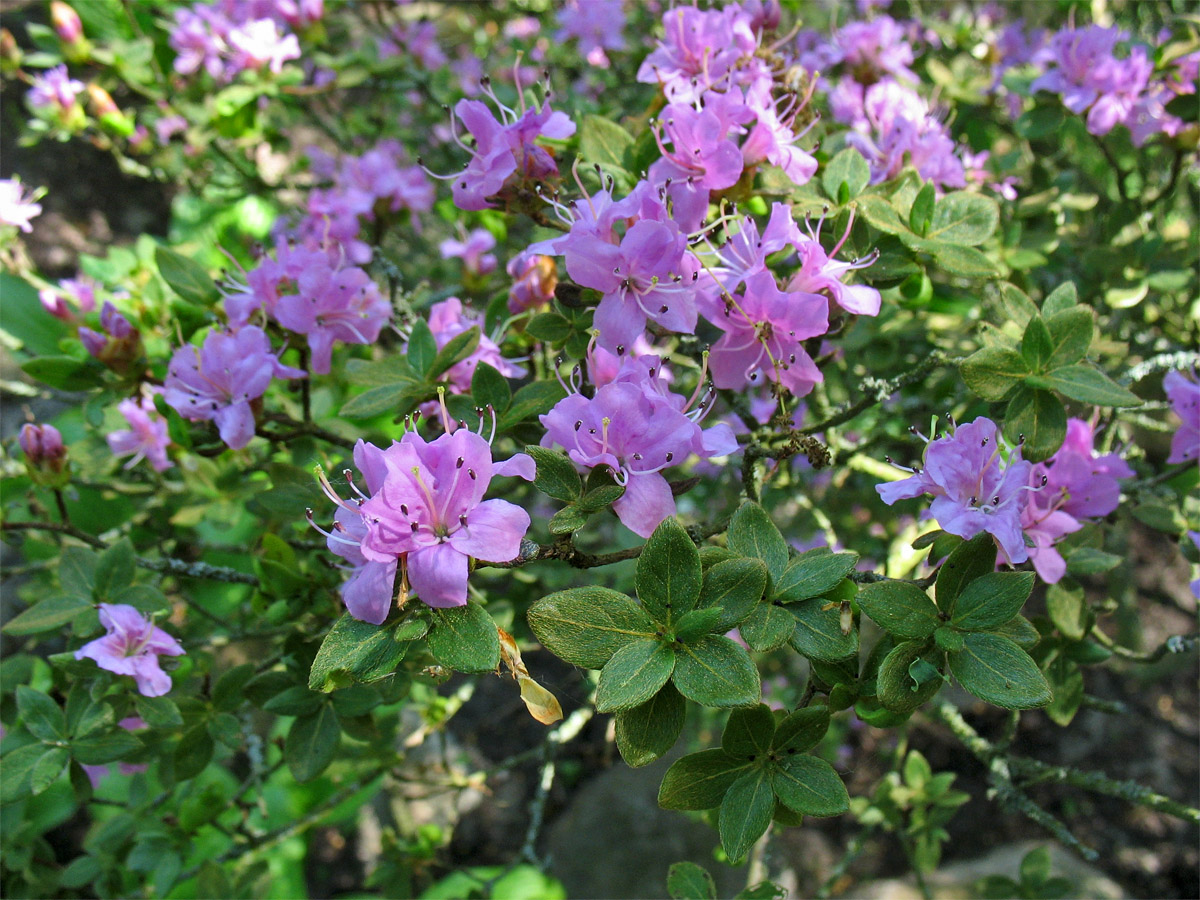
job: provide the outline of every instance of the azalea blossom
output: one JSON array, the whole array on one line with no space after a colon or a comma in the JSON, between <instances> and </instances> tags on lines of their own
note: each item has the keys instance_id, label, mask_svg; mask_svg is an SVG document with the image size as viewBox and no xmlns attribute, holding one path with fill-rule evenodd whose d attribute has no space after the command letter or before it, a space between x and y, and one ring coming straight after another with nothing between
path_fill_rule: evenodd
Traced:
<instances>
[{"instance_id":1,"label":"azalea blossom","mask_svg":"<svg viewBox=\"0 0 1200 900\"><path fill-rule=\"evenodd\" d=\"M170 677L161 669L159 655L176 656L184 655L185 651L175 639L154 624L136 608L130 605L101 603L99 607L100 623L108 633L86 644L75 652L76 660L93 659L101 669L134 677L142 696L155 697L168 693L172 686Z\"/></svg>"},{"instance_id":2,"label":"azalea blossom","mask_svg":"<svg viewBox=\"0 0 1200 900\"><path fill-rule=\"evenodd\" d=\"M1190 379L1177 371L1171 371L1164 377L1164 387L1173 410L1182 422L1182 427L1175 432L1172 438L1171 451L1167 461L1171 463L1195 462L1200 456L1200 385L1194 377Z\"/></svg>"},{"instance_id":3,"label":"azalea blossom","mask_svg":"<svg viewBox=\"0 0 1200 900\"><path fill-rule=\"evenodd\" d=\"M929 511L946 532L968 540L985 531L993 536L1005 560L1013 564L1026 561L1030 556L1024 542L1021 515L1027 502L1032 464L1020 458L1020 447L1014 448L1005 463L997 426L990 419L980 418L927 442L922 467L909 470L913 475L903 480L877 485L876 490L885 503L892 506L897 500L931 494L934 498Z\"/></svg>"},{"instance_id":4,"label":"azalea blossom","mask_svg":"<svg viewBox=\"0 0 1200 900\"><path fill-rule=\"evenodd\" d=\"M161 472L173 466L167 457L167 447L171 444L166 420L158 413L151 396L143 395L139 400L125 399L118 406L118 410L129 425L129 429L112 432L105 437L112 454L117 457L132 456L123 468L130 469L143 459L148 459L156 471Z\"/></svg>"}]
</instances>

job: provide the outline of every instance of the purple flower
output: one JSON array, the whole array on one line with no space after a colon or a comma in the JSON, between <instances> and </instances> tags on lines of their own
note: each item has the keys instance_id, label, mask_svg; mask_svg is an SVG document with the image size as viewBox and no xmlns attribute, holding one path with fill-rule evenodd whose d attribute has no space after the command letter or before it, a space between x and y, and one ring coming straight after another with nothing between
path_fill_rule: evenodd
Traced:
<instances>
[{"instance_id":1,"label":"purple flower","mask_svg":"<svg viewBox=\"0 0 1200 900\"><path fill-rule=\"evenodd\" d=\"M469 147L455 131L453 136L456 143L472 155L464 171L452 176L438 176L452 181L452 192L455 205L464 210L480 210L493 206L490 200L517 183L542 182L559 174L552 156L534 142L538 138L565 139L574 134L576 126L564 113L551 110L547 100L541 106L525 108L522 94L520 112L508 109L493 97L502 114L499 121L482 101L462 99L455 106L456 117L474 139L474 147Z\"/></svg>"},{"instance_id":2,"label":"purple flower","mask_svg":"<svg viewBox=\"0 0 1200 900\"><path fill-rule=\"evenodd\" d=\"M1116 509L1120 498L1119 478L1131 477L1135 472L1116 454L1094 455L1094 428L1086 422L1073 418L1068 421L1066 441L1050 460L1031 468L1029 501L1022 511L1022 527L1034 546L1030 550L1030 557L1039 576L1047 583L1057 583L1065 573L1066 564L1055 545L1062 536L1080 530L1083 520L1102 517Z\"/></svg>"},{"instance_id":3,"label":"purple flower","mask_svg":"<svg viewBox=\"0 0 1200 900\"><path fill-rule=\"evenodd\" d=\"M494 474L533 478L533 461L523 453L503 463L493 463L491 446L480 436L462 428L428 442L412 430L381 454L385 472L381 486L359 509L367 531L360 544L363 559L388 565L400 558L406 580L421 601L432 607L463 606L467 601L468 560L474 558L492 562L508 562L519 554L521 541L530 526L530 515L509 501L483 498Z\"/></svg>"},{"instance_id":4,"label":"purple flower","mask_svg":"<svg viewBox=\"0 0 1200 900\"><path fill-rule=\"evenodd\" d=\"M796 396L806 395L823 377L804 348L802 341L824 333L828 327L828 306L824 297L811 293L780 291L771 272L764 270L748 278L743 296L735 300L731 298L723 316L714 321L726 333L712 348L710 362L714 383L718 388L741 389L757 380L760 373L768 380L781 384Z\"/></svg>"},{"instance_id":5,"label":"purple flower","mask_svg":"<svg viewBox=\"0 0 1200 900\"><path fill-rule=\"evenodd\" d=\"M362 553L361 544L368 531L360 509L361 504L382 487L386 476L386 466L383 460L384 451L359 439L354 448L354 464L363 475L367 486L367 494L362 494L353 481L349 469L345 474L353 489L359 494L358 505L348 504L338 496L321 472L321 486L338 507L335 514L333 531L327 532L312 523L325 537L328 549L347 561L350 574L340 590L343 601L351 615L360 620L378 625L385 621L391 608L398 557L382 562L367 559ZM309 517L312 522L312 511L308 510Z\"/></svg>"},{"instance_id":6,"label":"purple flower","mask_svg":"<svg viewBox=\"0 0 1200 900\"><path fill-rule=\"evenodd\" d=\"M0 180L0 224L18 227L22 232L29 233L33 230L29 220L43 212L41 205L33 201L33 196L23 196L22 186L17 178Z\"/></svg>"},{"instance_id":7,"label":"purple flower","mask_svg":"<svg viewBox=\"0 0 1200 900\"><path fill-rule=\"evenodd\" d=\"M850 271L870 266L879 256L873 252L864 258L846 262L839 261L834 258L849 236L854 220L854 211L851 210L846 230L835 246L827 254L819 240L823 217L814 229L810 225L808 236L802 235L797 228L794 243L802 265L789 281L788 290L824 294L850 314L877 316L882 303L878 290L865 285L845 285L843 280Z\"/></svg>"},{"instance_id":8,"label":"purple flower","mask_svg":"<svg viewBox=\"0 0 1200 900\"><path fill-rule=\"evenodd\" d=\"M642 332L648 319L671 331L693 334L697 319L693 273L699 270L687 248L687 240L675 223L642 220L631 226L617 247L597 239L570 246L566 252L566 270L578 284L605 292L594 315L595 327L600 331L600 345L609 350L631 345Z\"/></svg>"},{"instance_id":9,"label":"purple flower","mask_svg":"<svg viewBox=\"0 0 1200 900\"><path fill-rule=\"evenodd\" d=\"M496 246L496 238L487 229L475 228L463 240L447 239L442 241L438 247L443 259L461 258L466 272L473 276L483 276L491 273L497 267L497 258L489 252Z\"/></svg>"},{"instance_id":10,"label":"purple flower","mask_svg":"<svg viewBox=\"0 0 1200 900\"><path fill-rule=\"evenodd\" d=\"M927 443L923 468L914 469L911 478L876 486L883 501L892 506L897 500L929 494L935 496L929 511L946 532L970 539L983 532L991 534L1007 562L1014 564L1026 561L1030 557L1023 538L1021 515L1026 503L1032 464L1020 458L1020 447L1012 451L1006 464L1002 464L1002 448L995 423L985 418L979 418Z\"/></svg>"},{"instance_id":11,"label":"purple flower","mask_svg":"<svg viewBox=\"0 0 1200 900\"><path fill-rule=\"evenodd\" d=\"M1187 535L1197 549L1200 550L1200 532L1194 531L1188 531ZM1193 580L1190 584L1190 588L1195 598L1200 599L1200 578Z\"/></svg>"},{"instance_id":12,"label":"purple flower","mask_svg":"<svg viewBox=\"0 0 1200 900\"><path fill-rule=\"evenodd\" d=\"M620 51L626 47L622 31L625 21L621 0L568 0L558 11L559 30L555 35L555 40L561 42L573 38L578 40L578 51L591 65L602 68L608 68L610 64L606 51Z\"/></svg>"},{"instance_id":13,"label":"purple flower","mask_svg":"<svg viewBox=\"0 0 1200 900\"><path fill-rule=\"evenodd\" d=\"M1195 375L1190 379L1180 372L1172 371L1164 377L1164 389L1174 411L1182 421L1182 427L1173 434L1169 463L1195 462L1200 455L1200 384L1195 379Z\"/></svg>"},{"instance_id":14,"label":"purple flower","mask_svg":"<svg viewBox=\"0 0 1200 900\"><path fill-rule=\"evenodd\" d=\"M75 659L91 658L101 668L119 675L128 675L135 678L140 693L144 696L155 697L165 695L171 688L171 678L160 668L159 655L178 656L186 653L178 642L131 605L100 603L99 608L100 622L108 634L86 644L75 652Z\"/></svg>"},{"instance_id":15,"label":"purple flower","mask_svg":"<svg viewBox=\"0 0 1200 900\"><path fill-rule=\"evenodd\" d=\"M334 271L323 256L320 264L302 271L297 278L297 293L284 295L276 303L274 313L278 322L286 328L306 335L312 355L311 369L314 374L326 374L330 372L332 347L335 340L355 344L371 344L377 339L382 328L392 317L391 304L381 296L376 285L362 268L350 267Z\"/></svg>"},{"instance_id":16,"label":"purple flower","mask_svg":"<svg viewBox=\"0 0 1200 900\"><path fill-rule=\"evenodd\" d=\"M77 96L86 89L83 83L70 77L66 65L62 64L51 69L40 75L34 76L32 86L26 96L27 101L34 112L47 111L60 115L70 112L77 104Z\"/></svg>"},{"instance_id":17,"label":"purple flower","mask_svg":"<svg viewBox=\"0 0 1200 900\"><path fill-rule=\"evenodd\" d=\"M660 84L668 100L674 103L691 104L709 90L728 79L744 77L743 69L757 48L758 42L751 25L751 17L734 3L722 9L704 10L684 5L668 9L663 15L664 36L638 69L637 80L643 83Z\"/></svg>"},{"instance_id":18,"label":"purple flower","mask_svg":"<svg viewBox=\"0 0 1200 900\"><path fill-rule=\"evenodd\" d=\"M913 49L906 39L906 28L888 16L881 15L868 22L855 21L849 22L836 33L836 44L840 52L840 60L860 83L869 84L879 80L885 75L914 81L918 78L909 67L915 59Z\"/></svg>"},{"instance_id":19,"label":"purple flower","mask_svg":"<svg viewBox=\"0 0 1200 900\"><path fill-rule=\"evenodd\" d=\"M125 399L118 406L118 410L129 425L129 429L110 433L106 439L112 454L117 457L133 455L123 468L130 469L144 458L148 459L156 471L161 472L174 465L168 460L166 450L171 443L166 422L158 413L151 396L144 396L139 400Z\"/></svg>"},{"instance_id":20,"label":"purple flower","mask_svg":"<svg viewBox=\"0 0 1200 900\"><path fill-rule=\"evenodd\" d=\"M690 413L683 397L671 393L661 374L661 361L653 355L624 360L616 379L597 389L592 399L574 391L539 419L548 431L542 441L543 447L557 444L565 448L572 461L586 470L601 465L609 467L616 481L625 487L625 494L612 505L623 524L642 537L648 537L661 522L676 511L671 487L661 472L686 461L693 453L703 458L727 455L737 450L737 441L727 425L720 424L703 431L698 424L711 406L703 403Z\"/></svg>"},{"instance_id":21,"label":"purple flower","mask_svg":"<svg viewBox=\"0 0 1200 900\"><path fill-rule=\"evenodd\" d=\"M816 172L817 162L812 154L794 145L817 120L797 134L793 130L793 124L809 98L798 99L793 97L781 114L771 91L771 82L758 81L746 91L746 104L754 113L754 124L741 147L744 165L748 167L767 161L783 170L784 174L796 185L806 184Z\"/></svg>"},{"instance_id":22,"label":"purple flower","mask_svg":"<svg viewBox=\"0 0 1200 900\"><path fill-rule=\"evenodd\" d=\"M254 326L247 326L232 334L214 331L207 335L201 348L186 345L176 350L169 365L164 394L167 403L185 418L193 421L214 420L223 441L232 449L241 449L249 443L255 433L255 416L250 404L264 393L273 377L286 378L306 377L303 371L282 365L270 349L270 344L265 332Z\"/></svg>"},{"instance_id":23,"label":"purple flower","mask_svg":"<svg viewBox=\"0 0 1200 900\"><path fill-rule=\"evenodd\" d=\"M89 354L119 374L125 374L142 355L142 343L140 334L110 301L104 301L100 315L101 332L85 327L78 328L78 337Z\"/></svg>"},{"instance_id":24,"label":"purple flower","mask_svg":"<svg viewBox=\"0 0 1200 900\"><path fill-rule=\"evenodd\" d=\"M889 79L871 85L864 93L862 118L856 125L857 130L847 135L847 144L859 150L871 165L871 183L881 182L897 176L908 160L924 179L933 181L941 187L964 187L966 182L961 161L956 157L956 146L943 125L929 110L924 100L912 90Z\"/></svg>"}]
</instances>

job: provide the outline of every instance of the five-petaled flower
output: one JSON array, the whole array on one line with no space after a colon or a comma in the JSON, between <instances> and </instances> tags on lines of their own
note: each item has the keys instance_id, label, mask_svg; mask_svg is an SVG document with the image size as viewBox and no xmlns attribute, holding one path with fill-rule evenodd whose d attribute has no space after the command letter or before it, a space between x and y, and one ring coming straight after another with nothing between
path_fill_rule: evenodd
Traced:
<instances>
[{"instance_id":1,"label":"five-petaled flower","mask_svg":"<svg viewBox=\"0 0 1200 900\"><path fill-rule=\"evenodd\" d=\"M99 608L100 624L108 631L105 635L86 644L75 652L75 659L91 658L101 668L115 673L135 677L140 694L149 697L163 696L172 688L171 678L161 669L159 655L179 656L185 653L179 642L157 626L137 609L131 605L100 603Z\"/></svg>"}]
</instances>

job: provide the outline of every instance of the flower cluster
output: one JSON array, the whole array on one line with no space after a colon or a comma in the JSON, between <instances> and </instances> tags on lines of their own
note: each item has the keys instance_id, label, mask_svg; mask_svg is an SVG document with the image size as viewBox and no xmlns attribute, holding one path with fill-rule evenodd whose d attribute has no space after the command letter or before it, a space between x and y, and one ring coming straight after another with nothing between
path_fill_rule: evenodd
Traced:
<instances>
[{"instance_id":1,"label":"flower cluster","mask_svg":"<svg viewBox=\"0 0 1200 900\"><path fill-rule=\"evenodd\" d=\"M364 621L381 625L391 608L397 570L401 573L400 600L402 604L410 593L432 607L463 606L467 601L468 561L473 558L502 564L518 556L521 541L530 525L529 514L509 501L483 499L494 476L517 476L531 481L535 473L532 459L522 453L502 462L494 461L489 442L464 427L428 442L414 428L384 451L360 440L353 456L368 488L353 503L341 499L322 476L323 487L338 507L332 532L325 532L329 549L350 563L351 573L341 590L349 613Z\"/></svg>"},{"instance_id":2,"label":"flower cluster","mask_svg":"<svg viewBox=\"0 0 1200 900\"><path fill-rule=\"evenodd\" d=\"M186 345L177 349L170 360L163 399L187 420L215 422L222 440L232 449L243 449L255 435L255 417L252 405L266 390L272 378L305 378L305 372L282 364L272 351L267 335L257 326L246 326L233 333L212 331L207 334L201 347Z\"/></svg>"},{"instance_id":3,"label":"flower cluster","mask_svg":"<svg viewBox=\"0 0 1200 900\"><path fill-rule=\"evenodd\" d=\"M1001 561L1013 564L1030 560L1042 580L1052 584L1062 579L1067 565L1054 545L1065 535L1078 531L1086 521L1101 518L1117 508L1121 491L1118 480L1135 474L1117 453L1096 455L1094 426L1078 419L1069 419L1066 440L1047 462L1034 464L1022 459L1019 446L1006 455L994 422L983 417L927 442L922 467L913 469L909 478L876 486L880 496L889 506L898 500L929 494L935 497L929 511L946 532L968 539L984 531L994 536Z\"/></svg>"},{"instance_id":4,"label":"flower cluster","mask_svg":"<svg viewBox=\"0 0 1200 900\"><path fill-rule=\"evenodd\" d=\"M674 495L663 471L686 462L693 454L703 459L731 454L737 450L737 441L729 426L721 423L704 430L699 425L711 407L711 396L698 403L670 391L659 356L625 354L615 375L598 385L591 397L582 394L579 383L540 420L546 430L542 446L563 446L571 460L584 469L606 466L626 492L612 506L623 524L642 537L648 537L664 519L675 513ZM589 371L605 371L606 365L594 349L589 358Z\"/></svg>"},{"instance_id":5,"label":"flower cluster","mask_svg":"<svg viewBox=\"0 0 1200 900\"><path fill-rule=\"evenodd\" d=\"M1165 104L1177 96L1195 93L1200 64L1200 50L1180 56L1156 76L1154 63L1144 47L1133 45L1118 56L1118 45L1129 39L1119 28L1092 25L1082 28L1067 27L1054 34L1036 60L1045 70L1031 85L1032 92L1042 90L1058 94L1066 108L1078 114L1086 114L1087 129L1093 134L1105 135L1120 123L1129 129L1135 144L1139 146L1157 132L1173 137L1187 126L1182 120L1165 112Z\"/></svg>"},{"instance_id":6,"label":"flower cluster","mask_svg":"<svg viewBox=\"0 0 1200 900\"><path fill-rule=\"evenodd\" d=\"M301 29L323 17L325 0L216 0L210 3L177 9L169 43L177 54L174 64L175 71L187 76L202 68L216 80L231 82L241 71L266 68L277 74L285 62L301 58L298 39L291 29Z\"/></svg>"}]
</instances>

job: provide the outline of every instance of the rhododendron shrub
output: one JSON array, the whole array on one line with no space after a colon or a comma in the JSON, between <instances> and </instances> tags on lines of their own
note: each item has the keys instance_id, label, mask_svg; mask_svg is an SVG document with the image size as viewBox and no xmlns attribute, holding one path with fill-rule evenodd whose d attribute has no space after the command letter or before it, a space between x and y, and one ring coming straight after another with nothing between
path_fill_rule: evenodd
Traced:
<instances>
[{"instance_id":1,"label":"rhododendron shrub","mask_svg":"<svg viewBox=\"0 0 1200 900\"><path fill-rule=\"evenodd\" d=\"M24 144L85 141L174 198L169 224L51 271L42 235L61 186L3 174L0 203L4 343L24 373L4 414L2 536L18 560L5 584L0 797L6 813L0 883L9 896L302 896L319 828L379 834L378 813L411 788L492 793L508 770L531 765L529 821L501 836L504 870L451 855L452 822L386 822L355 892L466 897L519 874L531 895L560 896L540 831L561 754L608 741L630 767L660 762L658 804L667 810L710 810L723 861L773 875L772 835L842 815L863 842L892 830L919 874L964 837L949 819L966 798L915 754L868 792L846 789L862 733L938 720L993 772L994 802L1089 852L1026 788L1052 779L1194 822L1200 814L1165 791L1053 766L1013 741L1019 719L1061 729L1085 706L1124 708L1096 695L1145 663L1197 651L1190 631L1135 646L1137 566L1196 563L1198 434L1196 22L1155 8L1088 12L970 4L825 7L760 0L696 5L574 0L528 15L521 5L254 0L54 3L7 17L0 67ZM466 720L501 728L519 751L463 770L451 743ZM695 866L671 869L671 896L711 896ZM967 720L993 707L1009 718L1007 738L992 744Z\"/></svg>"}]
</instances>

